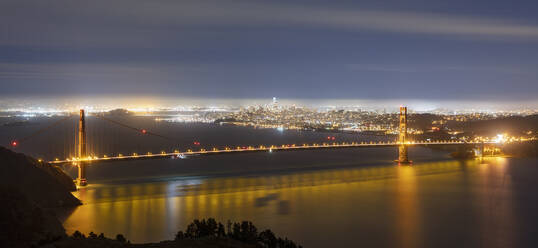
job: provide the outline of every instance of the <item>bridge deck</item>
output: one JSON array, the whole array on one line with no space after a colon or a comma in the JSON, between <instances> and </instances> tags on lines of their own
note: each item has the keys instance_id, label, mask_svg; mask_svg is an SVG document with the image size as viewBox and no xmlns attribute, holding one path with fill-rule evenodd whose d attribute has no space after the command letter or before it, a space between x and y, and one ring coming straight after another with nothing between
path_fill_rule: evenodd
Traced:
<instances>
[{"instance_id":1,"label":"bridge deck","mask_svg":"<svg viewBox=\"0 0 538 248\"><path fill-rule=\"evenodd\" d=\"M126 155L95 157L90 157L83 159L71 159L48 161L52 164L62 164L82 162L92 162L115 161L139 159L159 158L192 155L205 155L230 153L251 152L266 152L279 151L325 149L344 148L379 147L396 147L402 145L401 143L334 143L332 144L315 144L293 145L269 146L228 148L222 149L216 149L216 148L209 150L202 149L195 151L190 150L183 152L177 151L169 153L164 152L155 154L138 154ZM491 144L496 144L496 142L410 142L404 144L408 146L420 146L443 145L468 145Z\"/></svg>"}]
</instances>

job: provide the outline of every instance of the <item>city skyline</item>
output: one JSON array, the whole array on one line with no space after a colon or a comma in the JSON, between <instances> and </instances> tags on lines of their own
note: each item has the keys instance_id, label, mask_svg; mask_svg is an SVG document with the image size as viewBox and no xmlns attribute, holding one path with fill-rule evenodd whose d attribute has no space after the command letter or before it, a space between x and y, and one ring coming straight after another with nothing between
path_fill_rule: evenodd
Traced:
<instances>
[{"instance_id":1,"label":"city skyline","mask_svg":"<svg viewBox=\"0 0 538 248\"><path fill-rule=\"evenodd\" d=\"M27 112L53 112L76 111L82 108L89 110L99 112L117 109L125 109L136 112L166 110L189 110L201 108L219 110L236 110L240 108L273 105L273 98L246 99L191 98L152 96L145 95L137 96L105 96L48 97L13 97L0 99L0 112L16 111ZM323 110L337 109L350 110L381 111L397 112L399 107L403 105L408 106L411 111L427 113L472 113L476 112L487 113L496 113L533 114L538 111L538 101L515 101L509 102L469 100L465 101L446 100L442 101L433 101L410 99L377 100L363 99L286 99L278 98L277 105L283 107L296 107Z\"/></svg>"}]
</instances>

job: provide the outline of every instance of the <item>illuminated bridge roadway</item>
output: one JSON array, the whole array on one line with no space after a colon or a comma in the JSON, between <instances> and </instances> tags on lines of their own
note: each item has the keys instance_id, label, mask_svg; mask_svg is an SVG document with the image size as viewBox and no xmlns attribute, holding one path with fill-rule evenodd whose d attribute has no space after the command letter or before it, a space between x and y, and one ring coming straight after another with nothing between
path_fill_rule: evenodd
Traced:
<instances>
[{"instance_id":1,"label":"illuminated bridge roadway","mask_svg":"<svg viewBox=\"0 0 538 248\"><path fill-rule=\"evenodd\" d=\"M407 142L403 143L397 142L380 142L376 143L372 142L350 142L336 143L306 144L298 145L292 144L276 146L264 146L232 147L206 149L202 148L196 151L190 149L182 152L178 150L172 152L168 152L140 154L135 153L131 154L119 154L116 156L110 156L94 157L90 156L83 158L73 158L62 160L57 159L48 162L52 164L65 164L81 162L97 162L106 161L129 160L138 159L161 158L167 157L176 158L181 158L190 155L202 155L221 154L232 153L255 152L265 152L284 151L303 150L324 149L347 148L374 147L399 147L403 145L408 146L457 145L472 145L495 144L498 142L474 142L452 141L422 141L418 142Z\"/></svg>"}]
</instances>

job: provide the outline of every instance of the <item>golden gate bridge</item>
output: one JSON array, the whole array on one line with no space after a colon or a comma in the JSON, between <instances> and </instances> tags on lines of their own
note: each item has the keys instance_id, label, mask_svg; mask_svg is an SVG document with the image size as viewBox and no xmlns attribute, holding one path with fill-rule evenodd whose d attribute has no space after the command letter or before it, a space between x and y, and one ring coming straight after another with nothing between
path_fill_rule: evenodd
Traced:
<instances>
[{"instance_id":1,"label":"golden gate bridge","mask_svg":"<svg viewBox=\"0 0 538 248\"><path fill-rule=\"evenodd\" d=\"M117 153L114 155L104 155L100 156L92 155L87 150L88 142L87 137L86 118L85 111L81 108L79 115L77 138L73 140L77 145L71 146L77 149L73 152L77 155L62 159L56 158L47 162L39 158L39 162L45 162L58 165L71 164L78 167L78 175L76 181L79 186L87 185L86 170L86 165L93 162L118 161L159 158L180 158L191 155L211 155L236 153L259 152L293 151L323 149L378 147L398 147L398 159L394 160L399 164L410 164L408 153L408 146L462 145L469 146L477 146L483 151L485 144L494 144L497 142L491 141L476 141L466 142L458 140L414 141L408 139L407 128L407 107L400 107L398 140L394 141L330 142L293 144L246 146L226 146L220 147L181 150L177 149L168 152L163 150L159 153L154 153L148 152L144 154L134 153L127 154ZM135 131L144 136L153 136L163 139L170 140L171 138L151 131L147 129L134 127L102 115L94 115L98 118L122 128L129 129ZM71 117L67 116L21 139L12 141L11 146L16 147L25 141L46 131ZM199 146L201 144L195 141L194 144Z\"/></svg>"}]
</instances>

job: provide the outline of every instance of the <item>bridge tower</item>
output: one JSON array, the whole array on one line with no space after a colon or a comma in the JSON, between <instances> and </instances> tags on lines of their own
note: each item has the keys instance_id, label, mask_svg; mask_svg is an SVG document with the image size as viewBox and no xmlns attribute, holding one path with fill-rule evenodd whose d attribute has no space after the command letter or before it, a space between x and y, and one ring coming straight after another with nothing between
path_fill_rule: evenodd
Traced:
<instances>
[{"instance_id":1,"label":"bridge tower","mask_svg":"<svg viewBox=\"0 0 538 248\"><path fill-rule=\"evenodd\" d=\"M398 148L399 152L398 163L403 164L411 163L410 162L408 158L408 148L406 144L405 143L407 140L407 107L400 107L399 124L399 142L400 144Z\"/></svg>"},{"instance_id":2,"label":"bridge tower","mask_svg":"<svg viewBox=\"0 0 538 248\"><path fill-rule=\"evenodd\" d=\"M86 158L87 154L86 153L86 140L85 119L85 113L83 109L81 109L80 112L79 124L78 137L78 157L81 158ZM79 161L78 166L78 174L77 183L79 186L83 186L87 185L86 175L85 168L86 165L81 161Z\"/></svg>"}]
</instances>

